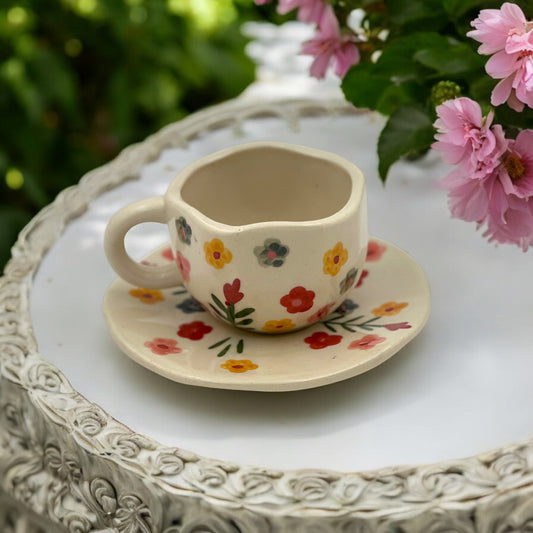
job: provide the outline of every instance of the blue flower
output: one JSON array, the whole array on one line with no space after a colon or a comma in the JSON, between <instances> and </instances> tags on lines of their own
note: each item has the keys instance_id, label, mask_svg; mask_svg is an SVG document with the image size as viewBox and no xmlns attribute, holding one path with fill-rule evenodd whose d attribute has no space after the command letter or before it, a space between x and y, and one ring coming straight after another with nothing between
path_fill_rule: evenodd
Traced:
<instances>
[{"instance_id":1,"label":"blue flower","mask_svg":"<svg viewBox=\"0 0 533 533\"><path fill-rule=\"evenodd\" d=\"M180 218L176 220L176 228L178 237L180 241L189 245L191 244L192 229L191 228L184 217L180 217Z\"/></svg>"},{"instance_id":2,"label":"blue flower","mask_svg":"<svg viewBox=\"0 0 533 533\"><path fill-rule=\"evenodd\" d=\"M180 309L185 313L188 314L199 312L205 312L205 310L197 300L193 297L189 297L175 306Z\"/></svg>"},{"instance_id":3,"label":"blue flower","mask_svg":"<svg viewBox=\"0 0 533 533\"><path fill-rule=\"evenodd\" d=\"M350 313L352 312L359 307L359 305L351 300L352 299L345 299L341 304L335 311L337 313L345 315Z\"/></svg>"}]
</instances>

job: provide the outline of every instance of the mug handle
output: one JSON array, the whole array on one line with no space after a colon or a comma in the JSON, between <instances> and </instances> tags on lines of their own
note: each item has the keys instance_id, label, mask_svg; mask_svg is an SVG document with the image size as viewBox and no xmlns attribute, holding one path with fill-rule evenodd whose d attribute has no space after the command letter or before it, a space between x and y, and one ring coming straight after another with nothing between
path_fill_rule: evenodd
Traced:
<instances>
[{"instance_id":1,"label":"mug handle","mask_svg":"<svg viewBox=\"0 0 533 533\"><path fill-rule=\"evenodd\" d=\"M147 266L132 260L125 250L124 241L127 232L136 225L147 222L153 222L166 224L166 218L164 197L160 196L141 200L126 206L119 211L112 217L107 226L104 237L104 248L108 261L117 274L130 284L145 288L154 289L167 288L183 284L183 280L175 263L158 266Z\"/></svg>"}]
</instances>

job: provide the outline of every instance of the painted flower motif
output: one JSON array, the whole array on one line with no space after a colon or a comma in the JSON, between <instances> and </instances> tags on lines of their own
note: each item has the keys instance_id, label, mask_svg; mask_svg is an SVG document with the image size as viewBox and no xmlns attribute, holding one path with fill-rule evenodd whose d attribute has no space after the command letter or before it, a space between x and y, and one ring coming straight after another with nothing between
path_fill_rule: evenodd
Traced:
<instances>
[{"instance_id":1,"label":"painted flower motif","mask_svg":"<svg viewBox=\"0 0 533 533\"><path fill-rule=\"evenodd\" d=\"M400 303L394 302L388 302L383 304L377 308L373 309L372 312L375 316L390 316L398 314L401 310L408 306L408 303L404 302Z\"/></svg>"},{"instance_id":2,"label":"painted flower motif","mask_svg":"<svg viewBox=\"0 0 533 533\"><path fill-rule=\"evenodd\" d=\"M223 291L226 301L226 305L235 304L239 302L244 296L243 292L239 292L241 283L240 279L236 279L231 283L225 283L223 287Z\"/></svg>"},{"instance_id":3,"label":"painted flower motif","mask_svg":"<svg viewBox=\"0 0 533 533\"><path fill-rule=\"evenodd\" d=\"M400 329L410 329L412 326L407 322L399 322L401 323L384 324L383 327L390 331L396 331Z\"/></svg>"},{"instance_id":4,"label":"painted flower motif","mask_svg":"<svg viewBox=\"0 0 533 533\"><path fill-rule=\"evenodd\" d=\"M281 320L270 320L266 322L262 328L263 331L274 333L277 332L284 332L292 330L295 326L291 319L283 319Z\"/></svg>"},{"instance_id":5,"label":"painted flower motif","mask_svg":"<svg viewBox=\"0 0 533 533\"><path fill-rule=\"evenodd\" d=\"M212 327L203 323L202 321L194 321L190 323L181 324L177 333L180 337L187 338L191 340L199 340L203 338L207 334L212 331Z\"/></svg>"},{"instance_id":6,"label":"painted flower motif","mask_svg":"<svg viewBox=\"0 0 533 533\"><path fill-rule=\"evenodd\" d=\"M270 238L264 241L263 245L254 247L254 253L256 256L260 265L264 267L270 267L268 266L278 267L282 266L289 252L289 247L281 243L280 239Z\"/></svg>"},{"instance_id":7,"label":"painted flower motif","mask_svg":"<svg viewBox=\"0 0 533 533\"><path fill-rule=\"evenodd\" d=\"M342 339L342 335L331 335L325 332L317 331L310 336L305 338L304 341L305 343L309 344L310 348L315 349L321 349L325 348L329 346L335 345L340 343Z\"/></svg>"},{"instance_id":8,"label":"painted flower motif","mask_svg":"<svg viewBox=\"0 0 533 533\"><path fill-rule=\"evenodd\" d=\"M335 311L337 313L345 315L346 314L351 313L351 312L359 307L359 305L351 300L352 299L345 299L341 304Z\"/></svg>"},{"instance_id":9,"label":"painted flower motif","mask_svg":"<svg viewBox=\"0 0 533 533\"><path fill-rule=\"evenodd\" d=\"M355 280L357 276L358 270L357 268L351 268L339 285L341 294L347 292L354 284Z\"/></svg>"},{"instance_id":10,"label":"painted flower motif","mask_svg":"<svg viewBox=\"0 0 533 533\"><path fill-rule=\"evenodd\" d=\"M220 365L220 367L234 373L243 373L248 371L257 369L258 365L249 360L235 360L231 359Z\"/></svg>"},{"instance_id":11,"label":"painted flower motif","mask_svg":"<svg viewBox=\"0 0 533 533\"><path fill-rule=\"evenodd\" d=\"M369 240L368 245L366 259L367 262L374 262L380 260L382 256L386 249L386 246L381 244L376 241Z\"/></svg>"},{"instance_id":12,"label":"painted flower motif","mask_svg":"<svg viewBox=\"0 0 533 533\"><path fill-rule=\"evenodd\" d=\"M190 273L191 267L190 263L183 255L179 250L176 257L176 263L180 271L182 277L184 281L189 282L190 280Z\"/></svg>"},{"instance_id":13,"label":"painted flower motif","mask_svg":"<svg viewBox=\"0 0 533 533\"><path fill-rule=\"evenodd\" d=\"M180 241L190 246L191 242L192 230L184 217L180 217L180 218L176 220L176 228L178 237Z\"/></svg>"},{"instance_id":14,"label":"painted flower motif","mask_svg":"<svg viewBox=\"0 0 533 533\"><path fill-rule=\"evenodd\" d=\"M193 297L189 297L175 306L178 308L184 313L189 314L199 312L205 312L205 310L201 304Z\"/></svg>"},{"instance_id":15,"label":"painted flower motif","mask_svg":"<svg viewBox=\"0 0 533 533\"><path fill-rule=\"evenodd\" d=\"M356 288L361 287L365 279L369 274L369 271L365 269L362 272L360 277L356 285Z\"/></svg>"},{"instance_id":16,"label":"painted flower motif","mask_svg":"<svg viewBox=\"0 0 533 533\"><path fill-rule=\"evenodd\" d=\"M320 309L307 319L308 324L309 323L313 323L321 320L327 316L330 312L334 305L334 303L330 303L320 308Z\"/></svg>"},{"instance_id":17,"label":"painted flower motif","mask_svg":"<svg viewBox=\"0 0 533 533\"><path fill-rule=\"evenodd\" d=\"M348 348L351 349L367 350L385 341L386 339L385 337L381 337L375 334L366 335L360 339L351 342Z\"/></svg>"},{"instance_id":18,"label":"painted flower motif","mask_svg":"<svg viewBox=\"0 0 533 533\"><path fill-rule=\"evenodd\" d=\"M166 260L173 261L174 259L174 257L172 249L170 247L166 247L161 253L162 257L166 259Z\"/></svg>"},{"instance_id":19,"label":"painted flower motif","mask_svg":"<svg viewBox=\"0 0 533 533\"><path fill-rule=\"evenodd\" d=\"M177 345L177 341L172 339L160 338L155 338L150 341L145 341L144 346L150 349L154 354L161 355L177 354L182 351Z\"/></svg>"},{"instance_id":20,"label":"painted flower motif","mask_svg":"<svg viewBox=\"0 0 533 533\"><path fill-rule=\"evenodd\" d=\"M342 242L338 242L333 249L329 250L324 254L323 261L323 272L332 276L334 276L338 274L341 268L346 262L348 258L348 252L343 246Z\"/></svg>"},{"instance_id":21,"label":"painted flower motif","mask_svg":"<svg viewBox=\"0 0 533 533\"><path fill-rule=\"evenodd\" d=\"M152 305L165 299L161 291L156 289L149 289L138 287L140 288L132 289L128 292L132 296L139 299L142 303Z\"/></svg>"},{"instance_id":22,"label":"painted flower motif","mask_svg":"<svg viewBox=\"0 0 533 533\"><path fill-rule=\"evenodd\" d=\"M226 248L221 240L216 238L211 241L204 243L205 258L208 264L212 266L217 269L221 269L227 264L231 262L232 258L232 253Z\"/></svg>"},{"instance_id":23,"label":"painted flower motif","mask_svg":"<svg viewBox=\"0 0 533 533\"><path fill-rule=\"evenodd\" d=\"M296 286L289 293L281 298L280 302L282 306L286 307L287 311L292 314L306 311L312 308L315 295L315 292L311 290L307 290L301 286Z\"/></svg>"}]
</instances>

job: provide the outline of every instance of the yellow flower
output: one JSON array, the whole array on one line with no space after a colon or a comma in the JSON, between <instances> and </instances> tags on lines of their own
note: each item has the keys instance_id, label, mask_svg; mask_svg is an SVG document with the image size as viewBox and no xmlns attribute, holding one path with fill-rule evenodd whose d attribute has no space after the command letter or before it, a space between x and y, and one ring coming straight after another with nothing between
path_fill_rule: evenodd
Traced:
<instances>
[{"instance_id":1,"label":"yellow flower","mask_svg":"<svg viewBox=\"0 0 533 533\"><path fill-rule=\"evenodd\" d=\"M165 299L161 291L160 290L152 289L140 288L132 289L129 292L130 295L138 299L142 302L146 304L154 304L160 301L164 301Z\"/></svg>"},{"instance_id":2,"label":"yellow flower","mask_svg":"<svg viewBox=\"0 0 533 533\"><path fill-rule=\"evenodd\" d=\"M394 302L388 302L383 304L379 307L372 310L372 313L376 316L389 316L398 314L401 310L408 306L408 303L404 302L400 303Z\"/></svg>"},{"instance_id":3,"label":"yellow flower","mask_svg":"<svg viewBox=\"0 0 533 533\"><path fill-rule=\"evenodd\" d=\"M263 331L275 333L276 332L283 332L291 330L296 326L289 317L288 319L276 320L270 320L265 323L262 329Z\"/></svg>"},{"instance_id":4,"label":"yellow flower","mask_svg":"<svg viewBox=\"0 0 533 533\"><path fill-rule=\"evenodd\" d=\"M223 268L225 264L231 262L232 258L232 253L226 248L221 240L216 238L209 242L205 242L204 245L205 256L207 263L217 269Z\"/></svg>"},{"instance_id":5,"label":"yellow flower","mask_svg":"<svg viewBox=\"0 0 533 533\"><path fill-rule=\"evenodd\" d=\"M233 360L231 359L220 365L221 368L226 369L234 373L241 373L246 372L250 370L254 370L258 368L258 365L254 364L249 360Z\"/></svg>"},{"instance_id":6,"label":"yellow flower","mask_svg":"<svg viewBox=\"0 0 533 533\"><path fill-rule=\"evenodd\" d=\"M329 250L324 254L323 261L324 265L323 268L323 272L332 276L337 275L341 268L346 262L348 258L348 252L343 246L342 242L338 242L333 249Z\"/></svg>"}]
</instances>

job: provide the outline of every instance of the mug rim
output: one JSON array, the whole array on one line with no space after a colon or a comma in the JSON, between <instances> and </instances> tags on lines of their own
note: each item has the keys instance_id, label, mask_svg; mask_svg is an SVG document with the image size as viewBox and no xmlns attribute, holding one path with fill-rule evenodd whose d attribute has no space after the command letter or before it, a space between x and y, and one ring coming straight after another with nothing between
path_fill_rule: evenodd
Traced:
<instances>
[{"instance_id":1,"label":"mug rim","mask_svg":"<svg viewBox=\"0 0 533 533\"><path fill-rule=\"evenodd\" d=\"M180 171L170 184L164 196L169 220L175 216L172 212L168 212L168 207L178 210L181 203L198 218L208 225L216 228L221 231L233 233L237 230L268 228L296 227L305 228L328 225L340 222L358 212L365 196L366 184L364 175L357 165L334 153L306 146L276 141L255 141L225 148L204 156L188 165ZM237 225L232 225L213 219L183 199L181 192L186 183L197 170L203 166L224 159L237 152L241 153L260 148L269 148L297 153L307 157L325 160L345 170L349 177L351 184L350 194L340 209L325 217L314 219L294 221L286 220L270 220Z\"/></svg>"}]
</instances>

